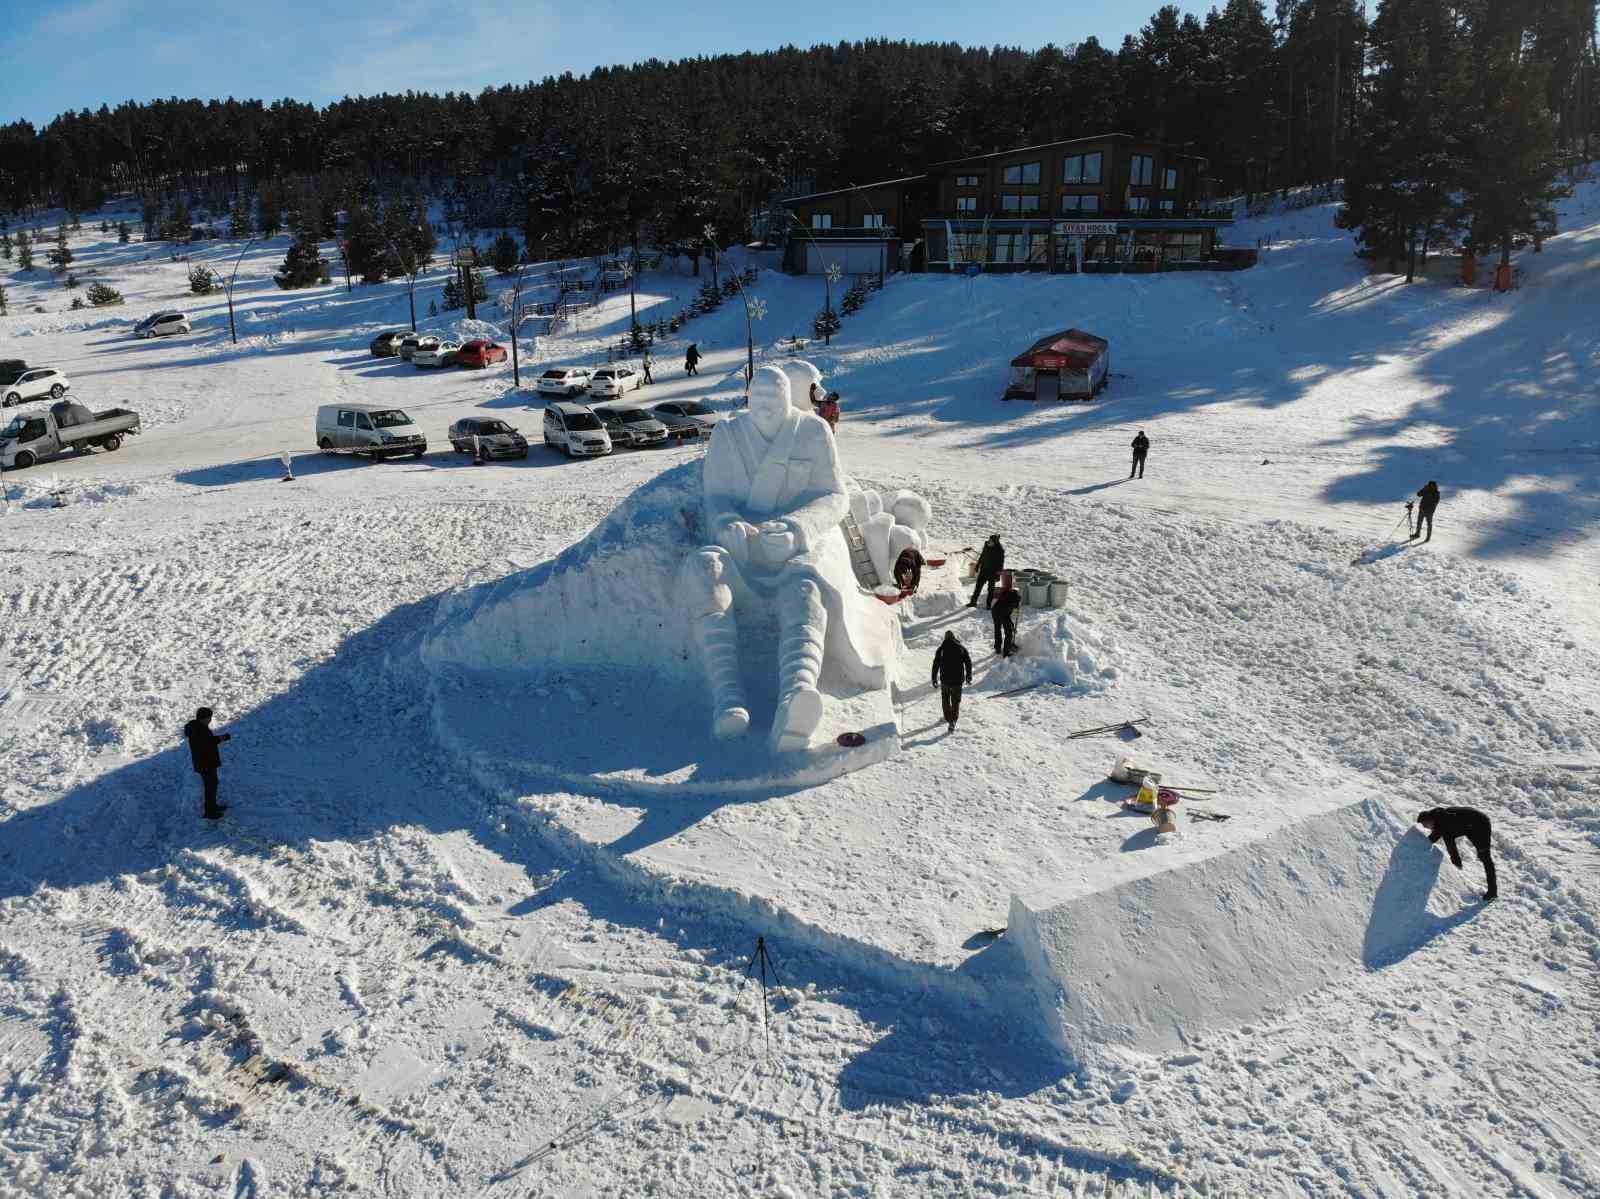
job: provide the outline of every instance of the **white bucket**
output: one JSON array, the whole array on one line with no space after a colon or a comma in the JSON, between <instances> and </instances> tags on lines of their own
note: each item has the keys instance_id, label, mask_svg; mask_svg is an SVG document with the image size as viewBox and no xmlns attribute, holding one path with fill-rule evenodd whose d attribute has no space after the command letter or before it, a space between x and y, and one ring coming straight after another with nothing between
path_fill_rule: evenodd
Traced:
<instances>
[{"instance_id":1,"label":"white bucket","mask_svg":"<svg viewBox=\"0 0 1600 1199\"><path fill-rule=\"evenodd\" d=\"M1048 606L1052 608L1061 608L1067 600L1068 583L1060 579L1051 581L1048 592Z\"/></svg>"},{"instance_id":2,"label":"white bucket","mask_svg":"<svg viewBox=\"0 0 1600 1199\"><path fill-rule=\"evenodd\" d=\"M1026 603L1032 607L1043 607L1048 605L1050 595L1051 581L1043 578L1029 579L1026 589Z\"/></svg>"}]
</instances>

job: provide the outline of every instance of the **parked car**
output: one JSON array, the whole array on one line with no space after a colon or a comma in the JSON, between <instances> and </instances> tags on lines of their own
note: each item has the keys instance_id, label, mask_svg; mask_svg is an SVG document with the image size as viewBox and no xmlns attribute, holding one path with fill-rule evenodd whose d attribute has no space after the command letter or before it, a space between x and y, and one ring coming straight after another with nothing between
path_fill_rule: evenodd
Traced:
<instances>
[{"instance_id":1,"label":"parked car","mask_svg":"<svg viewBox=\"0 0 1600 1199\"><path fill-rule=\"evenodd\" d=\"M587 390L591 373L588 368L552 368L545 371L538 379L535 389L541 393L566 396L581 395Z\"/></svg>"},{"instance_id":2,"label":"parked car","mask_svg":"<svg viewBox=\"0 0 1600 1199\"><path fill-rule=\"evenodd\" d=\"M664 401L653 406L653 410L673 434L679 436L709 436L715 425L723 418L704 403L693 400Z\"/></svg>"},{"instance_id":3,"label":"parked car","mask_svg":"<svg viewBox=\"0 0 1600 1199\"><path fill-rule=\"evenodd\" d=\"M643 378L641 373L628 366L612 366L598 369L591 375L588 393L592 396L621 396L642 386Z\"/></svg>"},{"instance_id":4,"label":"parked car","mask_svg":"<svg viewBox=\"0 0 1600 1199\"><path fill-rule=\"evenodd\" d=\"M15 381L7 385L0 400L0 406L9 407L47 397L58 401L72 385L63 373L53 368L32 368L22 372Z\"/></svg>"},{"instance_id":5,"label":"parked car","mask_svg":"<svg viewBox=\"0 0 1600 1199\"><path fill-rule=\"evenodd\" d=\"M162 310L147 316L136 324L133 331L136 337L143 338L189 333L191 329L191 323L186 313L175 310Z\"/></svg>"},{"instance_id":6,"label":"parked car","mask_svg":"<svg viewBox=\"0 0 1600 1199\"><path fill-rule=\"evenodd\" d=\"M415 367L440 367L455 364L461 345L453 341L441 339L424 339L413 354L411 361Z\"/></svg>"},{"instance_id":7,"label":"parked car","mask_svg":"<svg viewBox=\"0 0 1600 1199\"><path fill-rule=\"evenodd\" d=\"M458 453L474 453L474 435L486 458L526 458L528 454L528 443L522 434L503 420L487 418L464 418L450 425L449 436L454 450Z\"/></svg>"},{"instance_id":8,"label":"parked car","mask_svg":"<svg viewBox=\"0 0 1600 1199\"><path fill-rule=\"evenodd\" d=\"M433 335L418 333L407 333L398 344L397 351L399 356L406 361L411 361L416 351L425 343L431 342L436 343L439 339Z\"/></svg>"},{"instance_id":9,"label":"parked car","mask_svg":"<svg viewBox=\"0 0 1600 1199\"><path fill-rule=\"evenodd\" d=\"M571 402L557 402L546 405L543 429L545 445L560 449L569 456L592 456L612 453L613 445L605 427L596 415L586 406Z\"/></svg>"},{"instance_id":10,"label":"parked car","mask_svg":"<svg viewBox=\"0 0 1600 1199\"><path fill-rule=\"evenodd\" d=\"M408 454L419 459L427 450L426 440L409 416L401 409L374 404L334 404L320 406L317 411L315 433L318 446L325 452L365 453L375 461L381 458Z\"/></svg>"},{"instance_id":11,"label":"parked car","mask_svg":"<svg viewBox=\"0 0 1600 1199\"><path fill-rule=\"evenodd\" d=\"M468 341L462 345L456 360L458 364L464 367L484 368L497 362L505 362L509 355L504 347L492 341L479 339Z\"/></svg>"},{"instance_id":12,"label":"parked car","mask_svg":"<svg viewBox=\"0 0 1600 1199\"><path fill-rule=\"evenodd\" d=\"M112 452L119 448L124 435L140 433L140 417L127 409L112 409L95 413L72 401L59 401L45 411L18 415L0 430L0 469L25 469L69 450L86 452L93 446Z\"/></svg>"},{"instance_id":13,"label":"parked car","mask_svg":"<svg viewBox=\"0 0 1600 1199\"><path fill-rule=\"evenodd\" d=\"M401 341L412 334L407 330L391 330L379 334L370 344L369 349L372 356L377 357L398 356Z\"/></svg>"},{"instance_id":14,"label":"parked car","mask_svg":"<svg viewBox=\"0 0 1600 1199\"><path fill-rule=\"evenodd\" d=\"M668 438L668 428L650 410L636 407L614 406L596 406L592 410L603 423L614 445L635 448L651 445L665 444Z\"/></svg>"}]
</instances>

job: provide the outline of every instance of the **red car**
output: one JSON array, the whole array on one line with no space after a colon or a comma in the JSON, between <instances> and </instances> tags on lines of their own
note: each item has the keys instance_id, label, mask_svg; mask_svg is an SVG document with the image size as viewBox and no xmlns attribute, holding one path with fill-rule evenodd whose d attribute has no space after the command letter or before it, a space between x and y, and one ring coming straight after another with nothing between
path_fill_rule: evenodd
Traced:
<instances>
[{"instance_id":1,"label":"red car","mask_svg":"<svg viewBox=\"0 0 1600 1199\"><path fill-rule=\"evenodd\" d=\"M508 358L508 351L502 346L490 340L473 340L464 342L456 356L457 363L464 367L483 368L497 362L505 362Z\"/></svg>"}]
</instances>

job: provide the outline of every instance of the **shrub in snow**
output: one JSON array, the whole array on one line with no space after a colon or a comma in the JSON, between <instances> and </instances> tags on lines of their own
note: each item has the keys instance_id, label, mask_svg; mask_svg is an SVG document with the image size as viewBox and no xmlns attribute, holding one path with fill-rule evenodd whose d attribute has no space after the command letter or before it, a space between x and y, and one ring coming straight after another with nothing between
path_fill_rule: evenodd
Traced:
<instances>
[{"instance_id":1,"label":"shrub in snow","mask_svg":"<svg viewBox=\"0 0 1600 1199\"><path fill-rule=\"evenodd\" d=\"M70 306L71 310L80 310L85 307L82 296L75 296Z\"/></svg>"},{"instance_id":2,"label":"shrub in snow","mask_svg":"<svg viewBox=\"0 0 1600 1199\"><path fill-rule=\"evenodd\" d=\"M283 264L273 278L281 289L294 289L312 286L329 278L327 264L319 255L317 241L303 237L291 244Z\"/></svg>"},{"instance_id":3,"label":"shrub in snow","mask_svg":"<svg viewBox=\"0 0 1600 1199\"><path fill-rule=\"evenodd\" d=\"M117 226L118 242L125 245L131 241L131 227L127 221L120 221Z\"/></svg>"},{"instance_id":4,"label":"shrub in snow","mask_svg":"<svg viewBox=\"0 0 1600 1199\"><path fill-rule=\"evenodd\" d=\"M117 291L102 283L97 282L89 287L86 294L90 304L95 307L113 306L123 303L123 296Z\"/></svg>"},{"instance_id":5,"label":"shrub in snow","mask_svg":"<svg viewBox=\"0 0 1600 1199\"><path fill-rule=\"evenodd\" d=\"M7 316L7 295L4 287L0 285L0 316Z\"/></svg>"},{"instance_id":6,"label":"shrub in snow","mask_svg":"<svg viewBox=\"0 0 1600 1199\"><path fill-rule=\"evenodd\" d=\"M218 276L204 265L195 265L189 273L189 280L192 293L198 295L207 295L212 293L217 287L219 283Z\"/></svg>"},{"instance_id":7,"label":"shrub in snow","mask_svg":"<svg viewBox=\"0 0 1600 1199\"><path fill-rule=\"evenodd\" d=\"M501 274L508 274L516 271L520 258L520 251L515 238L510 233L502 233L494 242L491 254L491 263L496 271Z\"/></svg>"},{"instance_id":8,"label":"shrub in snow","mask_svg":"<svg viewBox=\"0 0 1600 1199\"><path fill-rule=\"evenodd\" d=\"M827 339L840 330L841 322L839 315L830 307L826 307L814 318L813 327L816 336Z\"/></svg>"}]
</instances>

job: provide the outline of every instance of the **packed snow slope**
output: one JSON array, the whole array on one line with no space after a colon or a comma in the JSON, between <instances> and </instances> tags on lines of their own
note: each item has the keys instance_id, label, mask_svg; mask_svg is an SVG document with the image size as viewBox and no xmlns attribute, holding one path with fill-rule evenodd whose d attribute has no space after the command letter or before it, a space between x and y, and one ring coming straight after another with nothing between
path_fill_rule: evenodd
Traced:
<instances>
[{"instance_id":1,"label":"packed snow slope","mask_svg":"<svg viewBox=\"0 0 1600 1199\"><path fill-rule=\"evenodd\" d=\"M122 448L6 476L0 577L0 1195L498 1194L1579 1196L1600 1191L1600 1161L1581 1115L1600 1103L1600 805L1594 597L1596 414L1592 389L1600 192L1584 183L1509 296L1363 274L1325 204L1237 225L1234 241L1274 238L1261 267L1236 275L891 280L816 358L843 395L845 461L864 482L922 490L949 548L1004 533L1015 561L1068 574L1073 642L1095 659L1097 685L997 694L1061 670L1060 636L1030 614L1021 662L990 658L982 613L923 614L909 632L897 757L827 785L731 803L707 795L636 806L630 832L596 846L564 833L592 796L493 784L442 747L413 666L447 591L548 562L693 447L569 464L539 448L539 400L504 370L432 373L366 354L373 333L407 323L403 286L279 292L269 280L285 239L250 248L240 268L237 347L221 300L186 295L186 267L160 246L117 246L87 213L74 268L125 292L125 308L75 313L58 278L8 269L0 355L64 367L81 402L143 411L148 430ZM1312 787L1368 792L1400 812L1465 801L1494 817L1502 900L1479 909L1477 864L1439 870L1421 936L1243 1026L1202 1031L1177 1052L1133 1045L1064 1066L996 1008L964 1006L928 970L984 982L1022 977L1010 940L978 937L1032 881L1081 869L1076 848L1153 855L1100 779L1119 742L1062 742L1071 728L1149 713L1141 751L1220 786L1210 806L1235 820ZM1115 379L1101 402L1047 408L999 402L1009 358L1039 334L1074 323L1112 336ZM376 466L309 455L311 413L334 398L406 406L434 445L425 460ZM659 348L651 398L737 396L746 322L736 299ZM630 319L624 292L523 348L533 366L601 361ZM224 825L207 828L177 729L200 702L227 728ZM760 273L756 355L767 360L820 308L824 282ZM530 460L473 468L444 448L446 426L463 414L503 415L534 437ZM979 674L955 736L942 736L925 657L948 626L974 649ZM1388 543L1400 502L1431 476L1447 497L1427 547ZM197 317L191 338L131 342L132 319L175 305ZM697 285L681 268L640 279L646 313L680 307ZM1143 427L1154 443L1147 478L1123 482L1128 440ZM766 997L745 971L761 935L782 979ZM571 708L573 737L609 719L598 694ZM709 352L699 380L675 368L690 339ZM297 450L295 484L278 483L281 449ZM418 286L419 313L438 297L438 272ZM195 250L230 270L236 247ZM694 856L719 836L741 853ZM670 872L649 855L676 837Z\"/></svg>"}]
</instances>

